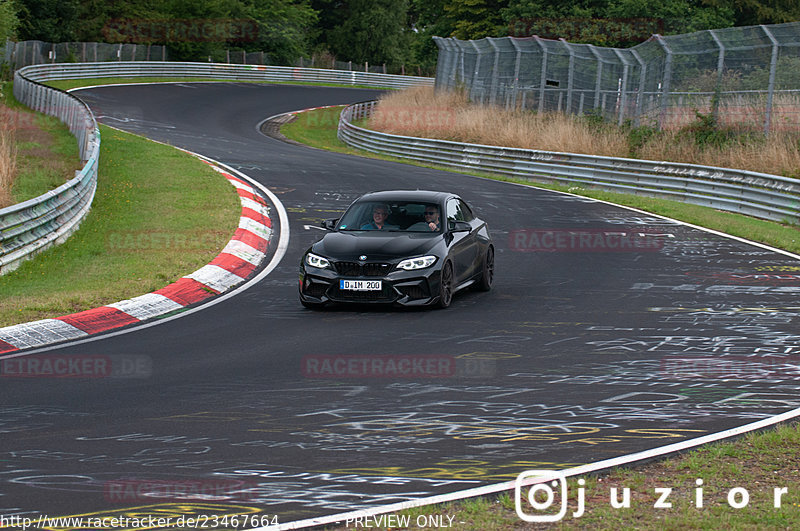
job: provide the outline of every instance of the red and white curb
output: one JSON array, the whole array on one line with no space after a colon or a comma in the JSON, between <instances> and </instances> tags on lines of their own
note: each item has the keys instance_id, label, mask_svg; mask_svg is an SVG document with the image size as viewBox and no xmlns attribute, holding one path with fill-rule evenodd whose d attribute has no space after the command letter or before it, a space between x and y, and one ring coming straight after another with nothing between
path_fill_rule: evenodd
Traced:
<instances>
[{"instance_id":1,"label":"red and white curb","mask_svg":"<svg viewBox=\"0 0 800 531\"><path fill-rule=\"evenodd\" d=\"M35 348L67 340L71 340L137 323L176 311L220 294L245 281L265 259L272 234L272 225L269 206L252 185L213 164L204 161L221 174L236 188L242 208L238 226L233 237L214 260L196 271L157 291L97 308L51 319L47 319L0 328L0 355L25 349Z\"/></svg>"}]
</instances>

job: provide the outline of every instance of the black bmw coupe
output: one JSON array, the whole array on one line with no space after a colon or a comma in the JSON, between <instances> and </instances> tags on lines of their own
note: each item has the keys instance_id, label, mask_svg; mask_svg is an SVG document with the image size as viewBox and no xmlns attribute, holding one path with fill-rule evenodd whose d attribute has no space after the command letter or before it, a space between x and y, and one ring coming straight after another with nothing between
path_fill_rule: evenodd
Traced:
<instances>
[{"instance_id":1,"label":"black bmw coupe","mask_svg":"<svg viewBox=\"0 0 800 531\"><path fill-rule=\"evenodd\" d=\"M484 291L491 289L494 273L494 247L485 222L475 216L467 203L455 194L429 191L383 191L366 194L355 201L340 219L324 220L323 225L329 232L305 252L301 260L299 285L300 301L305 307L318 308L330 303L378 303L417 306L436 305L446 309L451 303L454 293L470 285Z\"/></svg>"}]
</instances>

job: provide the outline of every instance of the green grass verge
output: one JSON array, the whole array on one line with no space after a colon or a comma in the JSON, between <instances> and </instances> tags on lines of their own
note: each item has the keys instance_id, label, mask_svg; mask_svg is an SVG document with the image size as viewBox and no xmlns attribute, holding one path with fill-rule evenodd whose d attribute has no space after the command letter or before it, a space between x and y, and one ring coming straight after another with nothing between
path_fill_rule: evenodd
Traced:
<instances>
[{"instance_id":1,"label":"green grass verge","mask_svg":"<svg viewBox=\"0 0 800 531\"><path fill-rule=\"evenodd\" d=\"M74 176L74 171L80 168L79 153L75 139L64 124L54 118L34 112L21 104L13 97L11 82L3 82L0 86L0 103L3 107L0 118L6 122L3 126L13 131L13 139L17 149L17 175L11 190L11 198L17 203L36 197L59 186Z\"/></svg>"},{"instance_id":2,"label":"green grass verge","mask_svg":"<svg viewBox=\"0 0 800 531\"><path fill-rule=\"evenodd\" d=\"M52 248L23 264L15 271L0 277L0 326L57 316L88 309L153 291L203 266L216 256L233 234L238 222L240 210L237 195L226 179L197 159L175 149L101 125L101 149L98 186L92 209L78 231L63 244Z\"/></svg>"},{"instance_id":3,"label":"green grass verge","mask_svg":"<svg viewBox=\"0 0 800 531\"><path fill-rule=\"evenodd\" d=\"M572 193L639 209L715 230L796 253L800 253L800 231L797 226L761 220L737 214L720 211L710 208L661 199L615 193L594 189L537 182L523 179L515 179L484 173L435 166L393 157L374 154L348 147L335 136L341 107L321 109L298 114L296 120L281 127L281 132L290 139L318 148L383 160L388 160L503 181L519 183L541 188Z\"/></svg>"},{"instance_id":4,"label":"green grass verge","mask_svg":"<svg viewBox=\"0 0 800 531\"><path fill-rule=\"evenodd\" d=\"M585 478L585 485L577 485L577 477L569 482L570 504L566 518L554 527L562 529L684 529L729 527L733 529L800 529L800 476L796 473L800 468L800 428L793 424L765 432L748 434L736 441L708 445L674 458ZM677 202L573 187L536 183L516 179L512 181L543 188L569 192L636 208L795 252L800 252L800 231L795 227ZM535 527L521 521L515 512L514 492L505 492L498 495L412 509L393 514L396 518L408 516L414 529L438 529L436 525L417 525L430 521L450 524L455 529L501 530L527 528L545 528L543 523ZM297 120L282 127L281 132L290 139L318 148L374 158L428 166L390 157L371 154L349 148L335 137L340 109L322 109L299 114ZM751 501L743 508L733 508L728 502L728 493L735 488L747 489ZM611 488L616 488L622 501L625 488L630 490L630 507L616 509L609 503ZM672 488L671 509L654 507L660 495L657 489ZM584 487L585 513L579 517L571 517L577 509L577 495L580 487ZM787 488L780 508L774 508L774 488ZM496 176L442 168L441 169L501 180L510 180ZM697 506L698 488L702 488L702 507ZM737 490L732 501L736 504L742 500ZM352 527L332 526L327 529L351 529ZM528 514L537 515L532 508L526 507Z\"/></svg>"},{"instance_id":5,"label":"green grass verge","mask_svg":"<svg viewBox=\"0 0 800 531\"><path fill-rule=\"evenodd\" d=\"M75 138L64 124L55 118L31 113L25 113L29 118L27 130L19 133L17 145L18 153L17 163L18 171L12 190L12 197L16 203L37 197L63 184L74 177L74 171L81 168L78 149Z\"/></svg>"}]
</instances>

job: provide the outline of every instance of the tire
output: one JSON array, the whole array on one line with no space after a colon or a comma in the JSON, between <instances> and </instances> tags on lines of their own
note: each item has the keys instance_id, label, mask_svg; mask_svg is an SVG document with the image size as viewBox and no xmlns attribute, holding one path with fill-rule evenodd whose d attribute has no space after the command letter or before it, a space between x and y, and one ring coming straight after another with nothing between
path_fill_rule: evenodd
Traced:
<instances>
[{"instance_id":1,"label":"tire","mask_svg":"<svg viewBox=\"0 0 800 531\"><path fill-rule=\"evenodd\" d=\"M449 307L452 301L454 285L453 264L448 260L445 263L442 269L439 290L439 299L438 306L443 309Z\"/></svg>"},{"instance_id":2,"label":"tire","mask_svg":"<svg viewBox=\"0 0 800 531\"><path fill-rule=\"evenodd\" d=\"M494 276L494 249L492 245L488 246L484 257L481 276L476 286L479 291L489 291L492 287Z\"/></svg>"}]
</instances>

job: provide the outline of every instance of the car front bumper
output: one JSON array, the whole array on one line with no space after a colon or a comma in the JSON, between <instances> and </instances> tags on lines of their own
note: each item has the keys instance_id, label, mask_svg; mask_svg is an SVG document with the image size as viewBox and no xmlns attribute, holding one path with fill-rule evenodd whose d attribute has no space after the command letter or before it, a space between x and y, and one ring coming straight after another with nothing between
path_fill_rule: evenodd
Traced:
<instances>
[{"instance_id":1,"label":"car front bumper","mask_svg":"<svg viewBox=\"0 0 800 531\"><path fill-rule=\"evenodd\" d=\"M342 275L332 269L323 269L301 266L299 280L300 300L313 304L336 303L379 304L394 304L404 306L423 306L433 304L438 300L440 276L440 270L434 266L422 270L412 271L394 270L383 276L362 276ZM381 280L382 287L381 291L353 291L340 289L340 280Z\"/></svg>"}]
</instances>

